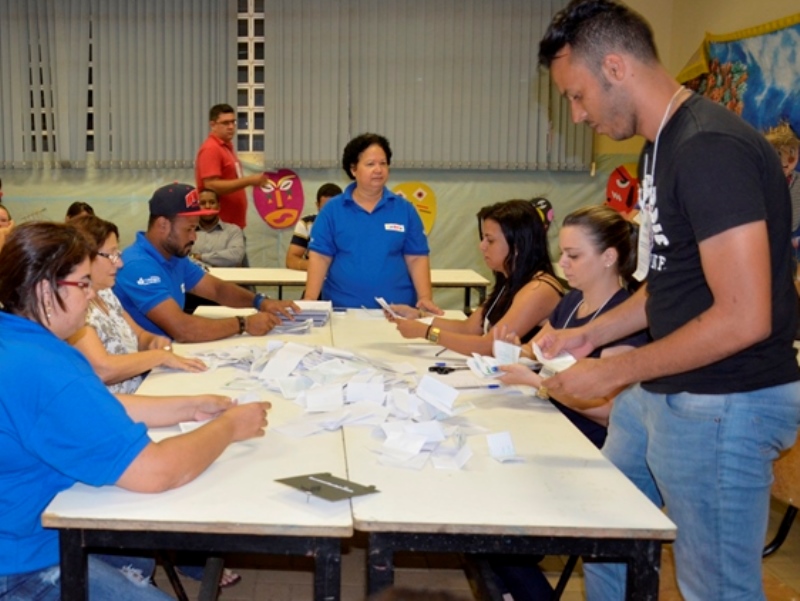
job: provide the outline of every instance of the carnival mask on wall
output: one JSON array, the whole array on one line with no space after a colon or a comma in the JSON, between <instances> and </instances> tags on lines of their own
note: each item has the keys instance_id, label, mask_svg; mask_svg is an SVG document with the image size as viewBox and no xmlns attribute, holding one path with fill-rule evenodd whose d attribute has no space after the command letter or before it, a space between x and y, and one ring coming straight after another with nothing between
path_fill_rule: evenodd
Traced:
<instances>
[{"instance_id":1,"label":"carnival mask on wall","mask_svg":"<svg viewBox=\"0 0 800 601\"><path fill-rule=\"evenodd\" d=\"M290 169L281 169L276 172L266 172L268 179L266 186L254 188L253 198L256 209L267 225L274 229L285 229L294 226L299 219L304 206L304 197L303 188L299 176Z\"/></svg>"}]
</instances>

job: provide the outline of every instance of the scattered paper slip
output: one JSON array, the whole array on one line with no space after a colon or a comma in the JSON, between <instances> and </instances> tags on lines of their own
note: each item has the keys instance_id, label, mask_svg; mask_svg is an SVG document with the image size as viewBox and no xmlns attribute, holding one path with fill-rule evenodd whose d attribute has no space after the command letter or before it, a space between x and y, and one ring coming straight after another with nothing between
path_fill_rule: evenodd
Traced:
<instances>
[{"instance_id":1,"label":"scattered paper slip","mask_svg":"<svg viewBox=\"0 0 800 601\"><path fill-rule=\"evenodd\" d=\"M511 462L524 462L523 458L517 455L514 446L513 441L509 432L496 432L498 433L487 434L486 437L490 454L494 459L502 463Z\"/></svg>"}]
</instances>

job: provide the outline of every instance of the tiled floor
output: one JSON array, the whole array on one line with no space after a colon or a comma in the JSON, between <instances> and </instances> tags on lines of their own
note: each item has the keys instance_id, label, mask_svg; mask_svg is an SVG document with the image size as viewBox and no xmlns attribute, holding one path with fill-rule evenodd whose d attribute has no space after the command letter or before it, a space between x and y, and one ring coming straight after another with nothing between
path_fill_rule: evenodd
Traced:
<instances>
[{"instance_id":1,"label":"tiled floor","mask_svg":"<svg viewBox=\"0 0 800 601\"><path fill-rule=\"evenodd\" d=\"M242 580L236 586L223 590L219 598L223 601L307 601L312 599L312 562L303 558L283 558L252 556L231 556L226 565L242 574ZM465 601L474 599L470 585L463 572L460 558L455 555L418 555L408 554L397 557L396 585L416 589L447 590ZM786 542L775 554L764 560L764 580L768 601L800 601L800 523L795 523ZM363 541L357 539L343 549L342 572L342 601L363 601L365 597L365 553ZM681 601L675 582L670 552L667 547L664 557L660 598L664 601ZM579 567L573 576L562 599L566 601L579 601L584 599L582 574ZM550 557L542 564L555 582L563 565L563 558ZM769 536L773 534L785 511L785 506L774 501L771 514ZM159 570L155 578L161 587L170 587L163 573ZM191 597L196 598L197 583L187 582L186 588Z\"/></svg>"}]
</instances>

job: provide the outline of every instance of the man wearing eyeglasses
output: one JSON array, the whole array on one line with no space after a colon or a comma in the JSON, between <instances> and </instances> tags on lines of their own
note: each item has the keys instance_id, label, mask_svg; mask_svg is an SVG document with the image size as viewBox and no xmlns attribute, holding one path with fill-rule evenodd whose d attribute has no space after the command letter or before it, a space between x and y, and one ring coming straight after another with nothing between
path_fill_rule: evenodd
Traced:
<instances>
[{"instance_id":1,"label":"man wearing eyeglasses","mask_svg":"<svg viewBox=\"0 0 800 601\"><path fill-rule=\"evenodd\" d=\"M179 342L198 342L216 340L244 333L256 336L264 335L280 322L279 313L291 318L301 310L291 301L270 300L263 293L256 293L208 274L188 257L192 250L200 217L217 213L200 207L197 190L188 184L173 183L157 189L149 201L150 215L147 232L138 232L134 244L126 249L122 255L125 266L117 275L114 291L124 308L141 327L151 332L169 337ZM210 319L184 313L183 309L187 292L228 307L255 308L257 313L220 319Z\"/></svg>"},{"instance_id":2,"label":"man wearing eyeglasses","mask_svg":"<svg viewBox=\"0 0 800 601\"><path fill-rule=\"evenodd\" d=\"M219 217L221 221L234 224L244 229L246 225L247 201L246 187L266 185L266 176L262 173L245 176L233 145L236 132L236 111L228 104L216 104L209 111L210 134L198 151L195 164L195 177L197 190L211 189L217 194L220 205Z\"/></svg>"}]
</instances>

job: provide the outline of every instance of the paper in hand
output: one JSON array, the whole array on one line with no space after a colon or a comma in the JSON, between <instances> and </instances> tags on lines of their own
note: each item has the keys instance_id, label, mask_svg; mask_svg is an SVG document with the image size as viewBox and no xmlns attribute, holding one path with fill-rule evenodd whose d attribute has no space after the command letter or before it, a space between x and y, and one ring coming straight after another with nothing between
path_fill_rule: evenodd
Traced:
<instances>
[{"instance_id":1,"label":"paper in hand","mask_svg":"<svg viewBox=\"0 0 800 601\"><path fill-rule=\"evenodd\" d=\"M555 373L563 371L574 365L577 361L573 355L566 351L563 351L553 358L545 358L541 349L535 342L532 346L534 354L537 360L542 364L543 368Z\"/></svg>"},{"instance_id":2,"label":"paper in hand","mask_svg":"<svg viewBox=\"0 0 800 601\"><path fill-rule=\"evenodd\" d=\"M380 307L390 315L395 318L402 318L402 316L396 313L386 301L383 297L375 297L376 302L380 305Z\"/></svg>"}]
</instances>

